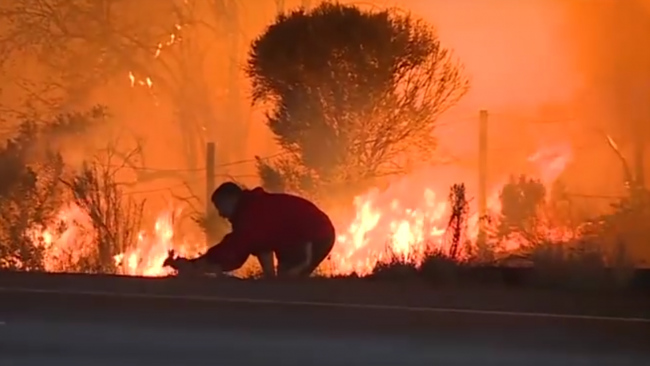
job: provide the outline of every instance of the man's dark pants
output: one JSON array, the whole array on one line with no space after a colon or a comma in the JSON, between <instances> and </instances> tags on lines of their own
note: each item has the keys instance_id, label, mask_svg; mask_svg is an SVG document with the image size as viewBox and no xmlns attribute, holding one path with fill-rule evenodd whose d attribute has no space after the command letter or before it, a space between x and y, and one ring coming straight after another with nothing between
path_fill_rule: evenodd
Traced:
<instances>
[{"instance_id":1,"label":"man's dark pants","mask_svg":"<svg viewBox=\"0 0 650 366\"><path fill-rule=\"evenodd\" d=\"M332 250L335 242L335 238L329 238L310 242L312 246L312 256L307 267L298 274L299 277L307 277L311 275L324 260L328 257ZM288 270L290 270L303 263L306 259L306 246L310 243L305 243L304 246L298 246L289 250L277 251L274 253L277 259L278 263L277 271L280 276Z\"/></svg>"}]
</instances>

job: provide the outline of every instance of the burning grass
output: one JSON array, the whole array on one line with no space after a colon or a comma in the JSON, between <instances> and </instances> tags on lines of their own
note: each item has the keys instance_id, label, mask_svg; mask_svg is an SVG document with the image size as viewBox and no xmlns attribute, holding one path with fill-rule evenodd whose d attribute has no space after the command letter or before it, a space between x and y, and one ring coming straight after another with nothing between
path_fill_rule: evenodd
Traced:
<instances>
[{"instance_id":1,"label":"burning grass","mask_svg":"<svg viewBox=\"0 0 650 366\"><path fill-rule=\"evenodd\" d=\"M443 285L516 286L576 290L609 290L639 287L648 288L649 282L639 278L638 264L634 262L626 244L620 240L613 242L606 240L611 236L608 230L615 226L610 222L621 215L618 211L572 228L559 226L548 227L549 222L535 206L538 202L524 209L530 213L530 217L520 217L521 221L515 227L505 228L503 217L486 218L487 226L488 253L478 248L472 229L464 185L452 185L448 199L451 210L446 227L441 235L408 246L409 250L404 250L404 243L386 242L382 251L374 253L372 258L365 258L359 272L346 270L352 267L336 258L322 265L316 277L334 279L361 279L377 281L414 281ZM626 222L634 217L639 225L643 225L643 220L627 211L623 217ZM522 184L531 187L529 180L514 179L514 184ZM518 211L511 207L506 212ZM344 267L337 267L337 263L343 263Z\"/></svg>"},{"instance_id":2,"label":"burning grass","mask_svg":"<svg viewBox=\"0 0 650 366\"><path fill-rule=\"evenodd\" d=\"M514 177L497 187L488 198L489 216L480 218L464 184L455 184L450 179L465 180L463 175L453 171L424 170L391 182L383 189L372 188L355 198L351 218L334 217L339 236L330 260L319 269L319 277L409 281L414 280L445 284L466 283L517 283L532 286L581 288L625 287L633 276L635 250L646 248L650 238L648 201L638 191L618 204L610 214L576 225L558 219L557 204L546 194L564 168L570 156L570 151L562 146L537 153L529 159L540 178ZM110 167L119 163L86 162L81 169L70 169L56 151L37 151L37 142L52 135L52 131L26 124L20 134L0 150L0 212L0 267L22 270L61 272L108 273L142 276L163 276L171 274L171 270L161 267L170 249L188 257L198 255L201 247L184 241L176 231L176 209L158 213L152 230L142 230L143 203L130 199L114 179L115 173ZM478 226L487 227L485 243L478 248ZM255 277L255 269L250 267L240 273L245 277ZM71 116L68 121L84 120L85 116ZM68 122L54 126L68 131Z\"/></svg>"},{"instance_id":3,"label":"burning grass","mask_svg":"<svg viewBox=\"0 0 650 366\"><path fill-rule=\"evenodd\" d=\"M624 214L617 210L608 215L571 227L558 224L551 226L542 201L544 196L536 193L534 202L525 202L526 192L518 192L519 205L524 208L509 207L504 193L515 188L505 186L500 197L502 210L500 217L486 217L487 245L480 251L467 223L470 219L463 185L453 185L449 197L449 205L452 209L443 240L424 243L424 254L411 252L412 256L394 250L395 245L387 245L379 260L370 272L359 275L354 273L349 276L380 280L406 281L413 280L446 285L468 284L473 285L506 285L581 290L621 289L642 286L646 289L650 284L639 283L638 268L641 263L635 262L621 233L615 241L611 241L612 233L622 222L627 227L641 227L647 220L647 207L627 204L614 206L619 209L624 206ZM535 192L540 192L539 185L535 187L527 179L513 179L510 184L533 188ZM647 240L650 232L646 231L640 234ZM509 228L504 224L509 222L518 224ZM503 216L516 216L518 220ZM529 214L522 216L522 211Z\"/></svg>"}]
</instances>

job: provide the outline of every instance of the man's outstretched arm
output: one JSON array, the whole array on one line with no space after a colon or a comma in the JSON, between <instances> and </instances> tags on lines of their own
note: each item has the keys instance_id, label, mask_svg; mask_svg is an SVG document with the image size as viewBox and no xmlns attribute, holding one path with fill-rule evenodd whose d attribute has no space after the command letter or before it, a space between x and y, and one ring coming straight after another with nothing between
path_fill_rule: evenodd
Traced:
<instances>
[{"instance_id":1,"label":"man's outstretched arm","mask_svg":"<svg viewBox=\"0 0 650 366\"><path fill-rule=\"evenodd\" d=\"M216 273L228 272L233 271L239 268L245 263L249 256L249 247L247 244L247 237L233 233L229 233L224 237L220 243L212 247L203 255L195 260L195 267L208 272L212 272L219 271Z\"/></svg>"}]
</instances>

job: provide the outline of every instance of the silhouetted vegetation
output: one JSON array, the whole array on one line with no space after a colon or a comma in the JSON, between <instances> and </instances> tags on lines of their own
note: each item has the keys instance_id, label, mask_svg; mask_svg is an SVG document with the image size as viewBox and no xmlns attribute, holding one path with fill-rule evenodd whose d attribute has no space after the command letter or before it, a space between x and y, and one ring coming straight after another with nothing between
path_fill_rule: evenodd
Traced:
<instances>
[{"instance_id":1,"label":"silhouetted vegetation","mask_svg":"<svg viewBox=\"0 0 650 366\"><path fill-rule=\"evenodd\" d=\"M519 177L511 177L508 183L501 189L500 196L501 209L499 221L499 226L497 235L502 238L514 232L526 232L531 230L537 224L536 220L539 216L540 211L543 207L546 197L546 187L541 182L522 175Z\"/></svg>"},{"instance_id":2,"label":"silhouetted vegetation","mask_svg":"<svg viewBox=\"0 0 650 366\"><path fill-rule=\"evenodd\" d=\"M86 113L77 113L62 115L49 122L24 121L19 127L15 135L6 141L0 150L0 268L23 270L59 270L110 273L115 271L114 256L136 241L142 206L125 198L115 178L115 172L109 160L103 163L91 159L80 168L67 165L58 147L60 140L82 138L85 133L105 123L106 112L103 108L97 107ZM56 248L56 242L72 225L77 234L73 248ZM78 222L76 217L67 217L76 214L70 203L74 204L90 222Z\"/></svg>"},{"instance_id":3,"label":"silhouetted vegetation","mask_svg":"<svg viewBox=\"0 0 650 366\"><path fill-rule=\"evenodd\" d=\"M258 169L266 187L273 191L288 190L313 195L322 194L332 185L357 181L379 176L407 172L414 158L420 161L431 159L436 145L434 134L437 118L465 94L469 85L462 73L462 68L442 44L431 26L413 16L391 11L365 11L355 6L332 3L324 3L311 10L300 9L281 15L252 43L246 69L253 86L253 103L271 105L266 122L285 154L271 162L258 161Z\"/></svg>"},{"instance_id":4,"label":"silhouetted vegetation","mask_svg":"<svg viewBox=\"0 0 650 366\"><path fill-rule=\"evenodd\" d=\"M449 192L450 205L453 209L448 228L449 250L431 250L421 263L404 259L400 256L389 256L378 264L366 278L373 280L420 281L436 284L514 286L581 290L650 289L650 279L646 270L636 269L638 264L633 262L626 241L621 239L633 231L640 236L640 241L650 242L646 227L648 206L637 202L633 206L628 198L622 199L620 203L616 204L612 213L582 224L586 229L578 236L565 240L558 240L552 236L541 236L539 231L529 235L530 223L538 222L544 201L543 185L533 179L523 176L512 180L504 187L501 195L502 203L501 215L509 217L505 220L508 224L509 233L525 233L520 237L524 245L516 252L494 253L495 262L486 262L477 256L477 250L467 241L461 251L455 249L466 228L466 213L467 202L462 185L454 185ZM504 239L503 224L499 224L499 230L493 234L496 239ZM615 242L608 241L608 236L616 235L620 239Z\"/></svg>"},{"instance_id":5,"label":"silhouetted vegetation","mask_svg":"<svg viewBox=\"0 0 650 366\"><path fill-rule=\"evenodd\" d=\"M21 123L14 134L0 148L0 267L9 268L35 270L43 269L43 252L47 244L46 238L34 236L38 228L49 227L57 231L65 231L65 225L57 219L56 215L67 198L59 180L66 174L66 169L62 156L56 147L59 140L67 138L79 138L83 133L96 126L104 116L104 109L99 106L85 113L73 113L60 115L51 121L26 120Z\"/></svg>"},{"instance_id":6,"label":"silhouetted vegetation","mask_svg":"<svg viewBox=\"0 0 650 366\"><path fill-rule=\"evenodd\" d=\"M245 144L239 143L247 137L247 116L241 112L244 96L241 90L241 60L236 56L240 53L244 6L239 1L185 0L160 0L153 2L133 2L118 0L68 0L26 0L0 4L0 20L4 28L0 41L0 67L9 65L16 60L37 60L38 77L26 72L12 76L25 92L26 110L11 110L12 117L19 118L35 115L54 115L86 106L95 90L112 88L117 79L127 89L131 82L135 95L151 95L151 104L163 103L170 107L170 120L176 124L176 144L170 145L191 169L181 172L173 170L147 171L144 159L124 161L135 173L137 184L163 179L180 179L191 183L189 188L194 192L202 192L200 170L203 166L203 152L206 141L219 141L217 159L229 161L238 159ZM133 140L142 140L144 136L136 135ZM223 57L224 48L231 56Z\"/></svg>"},{"instance_id":7,"label":"silhouetted vegetation","mask_svg":"<svg viewBox=\"0 0 650 366\"><path fill-rule=\"evenodd\" d=\"M76 239L81 240L86 239L88 242L76 244L89 248L88 255L75 264L82 272L101 273L115 273L118 263L116 256L127 251L137 242L145 202L138 202L125 196L119 185L115 180L116 168L112 167L110 157L103 162L95 161L84 163L80 170L74 173L69 181L62 180L63 184L70 190L74 204L89 218L87 235Z\"/></svg>"},{"instance_id":8,"label":"silhouetted vegetation","mask_svg":"<svg viewBox=\"0 0 650 366\"><path fill-rule=\"evenodd\" d=\"M0 150L0 266L7 268L33 270L42 270L42 256L45 243L39 238L30 237L30 228L54 225L56 213L62 202L59 180L63 173L64 164L58 152L47 149L43 151L39 145L48 136L43 136L44 130L34 122L27 121L21 124L15 136L7 140Z\"/></svg>"},{"instance_id":9,"label":"silhouetted vegetation","mask_svg":"<svg viewBox=\"0 0 650 366\"><path fill-rule=\"evenodd\" d=\"M105 0L92 5L87 1L31 0L0 5L0 19L7 21L8 32L0 38L0 63L18 55L31 55L42 62L48 78L32 91L30 103L47 101L48 107L30 105L29 112L13 115L23 121L0 147L0 269L116 273L120 256L138 241L144 203L126 196L115 176L124 167L131 168L138 183L165 177L202 176L200 164L204 140L216 138L224 125L214 106L218 88L205 77L206 61L209 47L192 40L200 26L217 35L224 31L236 32L236 2L231 2L161 1L157 9L137 7L130 2ZM277 192L289 191L322 199L341 186L355 193L375 185L383 177L409 173L415 164L428 163L435 157L437 119L464 96L469 86L461 65L444 46L431 25L409 14L392 10L368 11L355 6L326 2L312 9L299 9L279 15L251 44L244 70L252 85L252 104L269 108L265 122L283 151L273 160L257 158L257 172L267 190ZM559 183L550 192L541 181L527 176L513 176L499 194L500 211L490 215L489 253L478 253L469 198L464 183L453 185L448 195L449 216L442 241L423 243L427 251L423 259L390 251L365 278L372 280L420 281L442 284L493 284L578 289L611 289L638 286L634 259L650 253L650 197L638 165L634 170L610 138L610 144L621 161L628 195L613 205L611 212L586 220L556 224L556 201L569 199ZM99 107L85 113L61 113L85 102L90 92L116 75L131 76L133 84L153 88L170 102L179 130L181 151L189 168L152 171L139 166L110 144L102 153L86 157L84 164L68 165L57 140L83 138L87 131L105 122L106 111ZM236 106L242 102L238 91L237 60L228 60L227 116L241 123ZM203 194L182 199L194 208L191 216L202 229L211 232L216 221L204 211ZM73 226L78 229L75 246L50 250L56 240ZM628 135L649 136L631 119L620 127ZM150 12L151 23L125 21L130 11ZM244 136L222 138L226 151L240 150ZM197 21L196 14L211 10L211 22ZM86 221L80 223L68 216L73 206ZM44 122L28 117L36 113L55 116ZM643 149L647 141L638 141L637 151ZM171 48L182 37L183 47ZM235 41L227 47L236 55ZM513 240L518 246L504 249ZM157 57L168 52L175 57Z\"/></svg>"}]
</instances>

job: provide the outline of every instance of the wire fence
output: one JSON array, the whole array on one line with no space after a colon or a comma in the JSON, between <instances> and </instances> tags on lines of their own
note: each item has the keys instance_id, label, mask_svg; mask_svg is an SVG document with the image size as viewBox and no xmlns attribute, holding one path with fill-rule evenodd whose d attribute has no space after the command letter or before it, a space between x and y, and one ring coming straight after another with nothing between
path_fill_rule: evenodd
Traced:
<instances>
[{"instance_id":1,"label":"wire fence","mask_svg":"<svg viewBox=\"0 0 650 366\"><path fill-rule=\"evenodd\" d=\"M206 168L159 168L158 167L128 167L134 170L151 173L161 172L176 173L204 173L200 176L180 183L153 189L133 191L126 192L127 195L145 194L159 192L169 192L175 189L192 185L206 179ZM536 126L546 126L557 125L565 127L580 120L576 118L564 118L542 119L527 118L509 114L489 112L489 128L493 130L503 123L523 123ZM571 140L571 148L573 152L607 147L606 135L598 129L587 129L583 132L588 136L581 141ZM478 113L472 116L466 116L462 118L454 118L450 120L444 120L437 125L438 129L455 128L463 128L472 123L478 124ZM216 170L231 167L250 164L254 164L259 160L270 160L284 156L289 153L281 152L275 154L223 163L215 166ZM526 153L521 146L498 146L490 145L487 153L507 153L511 154ZM248 174L232 174L217 173L214 177L234 180L241 179L251 179L260 178L256 172ZM566 193L570 196L593 199L620 199L620 196L603 194L592 194ZM474 156L453 156L448 159L451 164L478 158L478 154Z\"/></svg>"}]
</instances>

